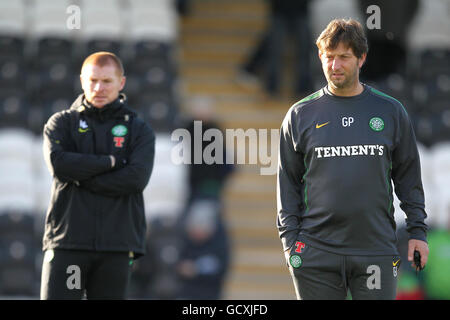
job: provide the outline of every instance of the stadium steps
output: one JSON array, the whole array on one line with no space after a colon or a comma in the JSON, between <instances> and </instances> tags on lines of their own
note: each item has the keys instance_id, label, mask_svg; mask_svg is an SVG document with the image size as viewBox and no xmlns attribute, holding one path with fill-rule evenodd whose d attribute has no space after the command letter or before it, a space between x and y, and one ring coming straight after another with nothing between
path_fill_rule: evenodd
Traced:
<instances>
[{"instance_id":1,"label":"stadium steps","mask_svg":"<svg viewBox=\"0 0 450 320\"><path fill-rule=\"evenodd\" d=\"M244 86L236 81L237 69L257 42L266 25L267 8L264 0L193 0L189 15L181 19L180 30L180 70L183 90L186 96L205 95L213 97L216 102L215 109L217 118L222 129L266 129L270 137L270 129L278 129L288 108L294 102L285 97L280 100L268 99L260 86ZM225 219L228 226L232 244L232 262L225 289L224 299L295 299L292 282L285 264L276 228L276 175L260 175L260 168L265 166L259 163L253 164L238 165L232 177L228 180L224 195L225 201Z\"/></svg>"}]
</instances>

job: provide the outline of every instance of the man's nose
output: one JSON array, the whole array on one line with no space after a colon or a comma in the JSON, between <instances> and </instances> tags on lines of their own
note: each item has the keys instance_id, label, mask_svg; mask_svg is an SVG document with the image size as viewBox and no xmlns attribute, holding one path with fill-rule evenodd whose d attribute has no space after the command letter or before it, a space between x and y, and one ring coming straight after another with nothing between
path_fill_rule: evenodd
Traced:
<instances>
[{"instance_id":1,"label":"man's nose","mask_svg":"<svg viewBox=\"0 0 450 320\"><path fill-rule=\"evenodd\" d=\"M97 82L94 86L93 90L97 92L102 90L103 86L101 82Z\"/></svg>"},{"instance_id":2,"label":"man's nose","mask_svg":"<svg viewBox=\"0 0 450 320\"><path fill-rule=\"evenodd\" d=\"M332 63L332 70L336 70L340 68L341 62L340 63L339 59L334 59Z\"/></svg>"}]
</instances>

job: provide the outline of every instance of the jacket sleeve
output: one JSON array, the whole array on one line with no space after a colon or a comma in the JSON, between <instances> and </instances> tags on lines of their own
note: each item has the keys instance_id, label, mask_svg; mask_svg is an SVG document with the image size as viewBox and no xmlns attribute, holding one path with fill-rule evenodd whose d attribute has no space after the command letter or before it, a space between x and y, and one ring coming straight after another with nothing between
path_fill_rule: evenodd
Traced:
<instances>
[{"instance_id":1,"label":"jacket sleeve","mask_svg":"<svg viewBox=\"0 0 450 320\"><path fill-rule=\"evenodd\" d=\"M73 142L68 131L69 129L69 122L68 115L64 113L55 113L48 121L44 127L43 134L43 152L45 161L51 174L62 182L73 182L87 179L101 173L111 170L111 161L108 155L98 155L77 153Z\"/></svg>"},{"instance_id":2,"label":"jacket sleeve","mask_svg":"<svg viewBox=\"0 0 450 320\"><path fill-rule=\"evenodd\" d=\"M411 122L406 112L403 108L400 112L399 127L395 148L392 157L392 178L395 188L395 192L400 202L400 206L407 216L406 221L406 227L411 239L416 239L426 241L426 236L427 226L424 221L427 216L425 212L424 197L424 193L421 178L421 172L419 155L414 131Z\"/></svg>"},{"instance_id":3,"label":"jacket sleeve","mask_svg":"<svg viewBox=\"0 0 450 320\"><path fill-rule=\"evenodd\" d=\"M81 181L81 186L95 193L112 197L120 196L143 192L150 178L153 168L155 149L155 136L150 127L143 122L141 126L137 128L136 138L134 138L131 146L131 150L128 156L128 164L123 168L98 175L85 181Z\"/></svg>"},{"instance_id":4,"label":"jacket sleeve","mask_svg":"<svg viewBox=\"0 0 450 320\"><path fill-rule=\"evenodd\" d=\"M292 119L292 109L286 116L281 127L278 160L277 185L277 227L284 251L290 249L294 243L300 230L300 218L305 206L302 197L303 182L302 178L305 172L304 157L300 150L296 150L295 146L297 137L294 137L293 130L293 123L296 119Z\"/></svg>"}]
</instances>

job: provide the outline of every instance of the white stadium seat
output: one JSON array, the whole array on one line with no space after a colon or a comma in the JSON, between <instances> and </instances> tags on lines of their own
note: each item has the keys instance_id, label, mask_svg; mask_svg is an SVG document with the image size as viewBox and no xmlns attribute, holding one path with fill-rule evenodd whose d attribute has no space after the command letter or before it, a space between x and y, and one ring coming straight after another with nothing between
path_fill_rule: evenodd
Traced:
<instances>
[{"instance_id":1,"label":"white stadium seat","mask_svg":"<svg viewBox=\"0 0 450 320\"><path fill-rule=\"evenodd\" d=\"M446 0L429 0L425 1L420 1L420 6L408 32L408 43L410 48L414 50L419 50L427 48L448 48L450 45L450 39L449 2Z\"/></svg>"},{"instance_id":2,"label":"white stadium seat","mask_svg":"<svg viewBox=\"0 0 450 320\"><path fill-rule=\"evenodd\" d=\"M436 185L434 181L435 175L434 171L433 156L431 150L427 148L420 143L418 143L418 149L420 157L421 165L421 175L422 181L425 197L425 209L428 216L426 222L428 224L435 224L434 220L437 216L436 211ZM394 192L394 200L393 204L395 209L395 215L394 215L397 226L401 226L405 224L406 215L400 207L400 202Z\"/></svg>"},{"instance_id":3,"label":"white stadium seat","mask_svg":"<svg viewBox=\"0 0 450 320\"><path fill-rule=\"evenodd\" d=\"M120 11L112 8L105 8L102 10L87 10L82 8L82 16L80 34L81 40L101 39L122 40L123 36L124 28L123 24L124 20Z\"/></svg>"},{"instance_id":4,"label":"white stadium seat","mask_svg":"<svg viewBox=\"0 0 450 320\"><path fill-rule=\"evenodd\" d=\"M2 145L0 152L0 209L16 209L28 211L33 211L35 206L34 188L33 181L34 177L33 166L33 147L34 137L32 133L26 130L20 129L2 129L0 132L0 145Z\"/></svg>"},{"instance_id":5,"label":"white stadium seat","mask_svg":"<svg viewBox=\"0 0 450 320\"><path fill-rule=\"evenodd\" d=\"M40 38L50 36L57 36L67 38L72 38L73 30L67 27L67 21L69 17L67 10L73 3L73 1L67 0L51 1L45 0L34 1L34 5L29 8L29 20L31 21L29 31L31 38Z\"/></svg>"},{"instance_id":6,"label":"white stadium seat","mask_svg":"<svg viewBox=\"0 0 450 320\"><path fill-rule=\"evenodd\" d=\"M174 10L175 7L174 0L128 0L129 3L131 8L132 9L140 11L145 11L154 10L158 11L162 9L165 10Z\"/></svg>"},{"instance_id":7,"label":"white stadium seat","mask_svg":"<svg viewBox=\"0 0 450 320\"><path fill-rule=\"evenodd\" d=\"M26 159L30 159L33 151L33 134L27 130L23 129L13 128L2 128L0 131L0 145L2 146L0 149L0 158L6 158L19 160Z\"/></svg>"},{"instance_id":8,"label":"white stadium seat","mask_svg":"<svg viewBox=\"0 0 450 320\"><path fill-rule=\"evenodd\" d=\"M18 35L23 36L26 31L26 8L25 4L23 0L15 0L13 1L0 1L0 33L6 33L12 35Z\"/></svg>"},{"instance_id":9,"label":"white stadium seat","mask_svg":"<svg viewBox=\"0 0 450 320\"><path fill-rule=\"evenodd\" d=\"M161 214L176 215L180 213L184 206L187 194L187 173L186 166L182 165L176 165L172 162L171 157L172 148L177 144L170 139L170 135L157 134L156 138L154 167L150 181L144 192L144 200L146 211L147 220L153 219L156 215Z\"/></svg>"},{"instance_id":10,"label":"white stadium seat","mask_svg":"<svg viewBox=\"0 0 450 320\"><path fill-rule=\"evenodd\" d=\"M178 32L178 16L176 12L173 8L168 7L150 8L144 7L140 10L139 7L131 7L129 15L129 35L133 41L138 41L147 39L151 39L166 42L172 42L176 40Z\"/></svg>"},{"instance_id":11,"label":"white stadium seat","mask_svg":"<svg viewBox=\"0 0 450 320\"><path fill-rule=\"evenodd\" d=\"M432 147L433 167L434 176L434 180L436 184L439 188L446 188L450 189L450 142L445 142L436 144Z\"/></svg>"},{"instance_id":12,"label":"white stadium seat","mask_svg":"<svg viewBox=\"0 0 450 320\"><path fill-rule=\"evenodd\" d=\"M89 10L100 11L109 10L116 11L120 11L122 8L123 1L117 0L94 0L96 1L88 0L79 0L78 2L83 10Z\"/></svg>"},{"instance_id":13,"label":"white stadium seat","mask_svg":"<svg viewBox=\"0 0 450 320\"><path fill-rule=\"evenodd\" d=\"M435 216L432 220L436 226L450 228L450 142L443 142L433 146L432 149L434 180L436 188L435 189L434 200L436 208L433 213Z\"/></svg>"},{"instance_id":14,"label":"white stadium seat","mask_svg":"<svg viewBox=\"0 0 450 320\"><path fill-rule=\"evenodd\" d=\"M437 214L435 214L436 208L436 184L434 178L434 173L433 156L431 150L420 143L418 143L418 148L420 157L421 165L421 175L422 181L425 197L425 209L427 213L428 217L426 222L429 224L434 224L433 220Z\"/></svg>"},{"instance_id":15,"label":"white stadium seat","mask_svg":"<svg viewBox=\"0 0 450 320\"><path fill-rule=\"evenodd\" d=\"M35 210L38 215L44 216L46 212L50 199L50 195L52 183L52 177L48 169L44 159L43 152L43 140L41 136L35 138L34 144L33 155L34 185L36 204Z\"/></svg>"},{"instance_id":16,"label":"white stadium seat","mask_svg":"<svg viewBox=\"0 0 450 320\"><path fill-rule=\"evenodd\" d=\"M311 24L313 39L317 38L321 32L328 24L332 19L339 18L352 18L357 20L363 24L365 20L362 16L354 1L352 0L320 0L316 1L311 1Z\"/></svg>"}]
</instances>

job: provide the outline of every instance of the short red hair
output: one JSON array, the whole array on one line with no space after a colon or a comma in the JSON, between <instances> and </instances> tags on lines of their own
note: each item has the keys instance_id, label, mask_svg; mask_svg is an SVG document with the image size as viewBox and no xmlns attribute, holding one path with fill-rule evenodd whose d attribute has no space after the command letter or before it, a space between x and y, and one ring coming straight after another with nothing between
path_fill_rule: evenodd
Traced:
<instances>
[{"instance_id":1,"label":"short red hair","mask_svg":"<svg viewBox=\"0 0 450 320\"><path fill-rule=\"evenodd\" d=\"M103 51L99 52L96 52L88 56L84 61L81 70L82 71L85 66L88 65L96 65L102 67L106 65L111 64L115 66L119 76L123 76L124 74L124 70L123 65L121 61L114 53Z\"/></svg>"}]
</instances>

